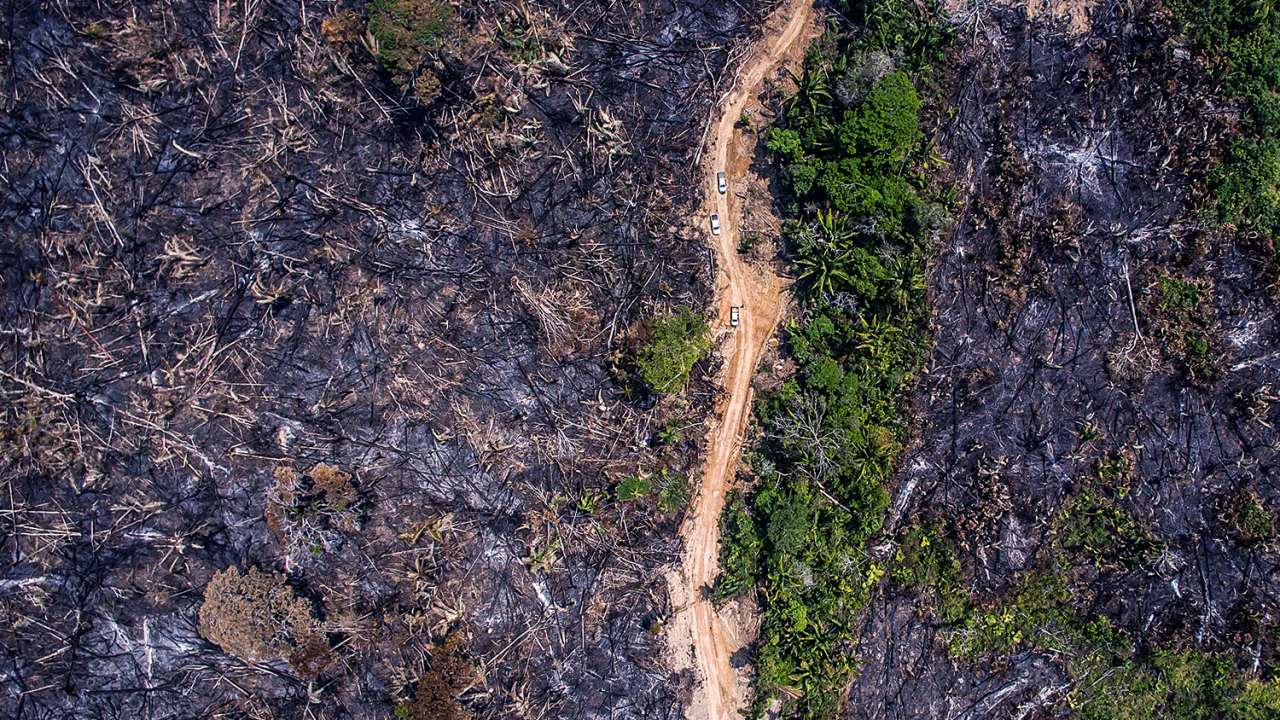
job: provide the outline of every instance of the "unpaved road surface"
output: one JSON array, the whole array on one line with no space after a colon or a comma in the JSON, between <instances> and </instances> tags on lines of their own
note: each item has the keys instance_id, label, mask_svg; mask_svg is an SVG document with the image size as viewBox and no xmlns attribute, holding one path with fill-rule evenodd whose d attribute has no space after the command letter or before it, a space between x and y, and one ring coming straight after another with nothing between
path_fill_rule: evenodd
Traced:
<instances>
[{"instance_id":1,"label":"unpaved road surface","mask_svg":"<svg viewBox=\"0 0 1280 720\"><path fill-rule=\"evenodd\" d=\"M812 35L812 0L792 0L780 7L755 51L740 72L711 136L714 151L704 164L709 195L702 220L709 233L707 218L713 211L721 217L722 233L713 237L719 260L719 327L728 328L730 306L741 306L741 322L724 348L728 358L725 380L728 397L718 412L720 421L713 433L701 488L690 523L686 524L684 575L692 610L692 636L702 688L690 709L690 718L718 720L738 716L743 695L730 658L739 644L702 589L713 584L718 562L719 521L727 488L739 459L741 437L749 415L752 376L786 306L782 280L771 272L749 265L739 257L737 224L739 213L733 169L739 165L736 122L759 95L763 79L785 59L802 55L806 39ZM716 173L729 170L729 192L718 193Z\"/></svg>"}]
</instances>

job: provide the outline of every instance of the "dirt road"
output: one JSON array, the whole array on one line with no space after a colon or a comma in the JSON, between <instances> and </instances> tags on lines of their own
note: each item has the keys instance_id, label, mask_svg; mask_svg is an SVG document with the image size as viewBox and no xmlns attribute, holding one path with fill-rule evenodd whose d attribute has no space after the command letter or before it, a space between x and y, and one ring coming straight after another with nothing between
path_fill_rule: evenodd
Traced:
<instances>
[{"instance_id":1,"label":"dirt road","mask_svg":"<svg viewBox=\"0 0 1280 720\"><path fill-rule=\"evenodd\" d=\"M784 60L803 52L806 38L811 35L812 0L791 0L771 19L765 35L741 71L711 137L714 151L704 164L708 186L708 199L703 218L717 212L722 222L722 234L713 237L719 260L719 315L721 327L727 327L730 306L741 306L741 323L724 349L729 359L725 379L728 398L718 412L720 422L713 433L701 488L687 532L684 574L692 604L692 634L703 697L696 698L690 710L691 718L721 720L739 715L743 692L729 658L738 645L729 627L700 589L713 583L718 559L719 522L728 482L732 479L740 454L741 436L749 415L752 376L785 307L782 280L766 270L749 265L739 257L737 224L739 215L733 168L746 166L740 161L736 123L748 107L755 103L763 78ZM729 171L729 192L718 193L716 173Z\"/></svg>"}]
</instances>

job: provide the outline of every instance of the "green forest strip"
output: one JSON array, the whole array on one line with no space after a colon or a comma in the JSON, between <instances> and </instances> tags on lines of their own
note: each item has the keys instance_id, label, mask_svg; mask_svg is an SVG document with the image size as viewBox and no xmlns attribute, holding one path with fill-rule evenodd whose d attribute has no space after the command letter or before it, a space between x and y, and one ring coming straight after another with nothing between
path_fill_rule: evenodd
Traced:
<instances>
[{"instance_id":1,"label":"green forest strip","mask_svg":"<svg viewBox=\"0 0 1280 720\"><path fill-rule=\"evenodd\" d=\"M1271 0L1169 0L1168 6L1190 40L1208 58L1214 78L1222 83L1225 93L1243 105L1238 135L1228 144L1220 163L1206 180L1213 199L1206 212L1209 221L1229 225L1273 239L1280 237L1280 143L1280 16Z\"/></svg>"},{"instance_id":2,"label":"green forest strip","mask_svg":"<svg viewBox=\"0 0 1280 720\"><path fill-rule=\"evenodd\" d=\"M784 702L786 716L827 717L835 712L839 692L856 668L852 653L857 616L885 567L869 560L864 546L881 528L888 497L885 487L908 435L899 413L899 394L923 361L929 342L924 275L930 241L946 221L946 210L929 183L929 149L920 126L921 93L948 43L948 34L936 23L936 6L893 0L839 6L844 18L810 48L794 94L784 100L784 114L768 135L768 146L780 169L790 215L783 232L793 259L802 314L786 329L788 347L800 371L779 391L762 394L755 409L763 434L751 460L758 481L750 492L732 497L722 521L722 568L716 596L725 598L757 589L765 613L757 660L755 715L776 699Z\"/></svg>"}]
</instances>

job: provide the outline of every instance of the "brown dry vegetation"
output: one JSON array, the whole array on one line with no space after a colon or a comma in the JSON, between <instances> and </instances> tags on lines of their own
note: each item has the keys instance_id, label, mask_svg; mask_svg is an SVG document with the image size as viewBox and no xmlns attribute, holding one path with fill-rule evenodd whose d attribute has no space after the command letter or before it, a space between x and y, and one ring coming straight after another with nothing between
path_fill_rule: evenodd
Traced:
<instances>
[{"instance_id":1,"label":"brown dry vegetation","mask_svg":"<svg viewBox=\"0 0 1280 720\"><path fill-rule=\"evenodd\" d=\"M613 484L632 475L689 479L701 449L699 425L713 403L712 359L695 366L685 395L663 400L615 382L607 357L630 343L642 321L678 306L704 307L710 297L708 257L682 219L694 200L692 165L727 62L767 8L749 3L460 4L448 40L422 49L412 79L372 54L361 3L163 2L12 4L0 19L0 290L0 714L10 717L385 716L422 693L441 659L457 651L475 677L445 683L460 715L535 717L675 717L687 682L659 665L657 632L671 611L659 569L677 559L680 491L617 501ZM198 611L211 580L255 566L283 598L275 573L285 573L294 598L280 607L310 606L333 656L323 668L268 661L290 651L277 640L208 642L199 635Z\"/></svg>"},{"instance_id":2,"label":"brown dry vegetation","mask_svg":"<svg viewBox=\"0 0 1280 720\"><path fill-rule=\"evenodd\" d=\"M201 636L217 644L227 653L254 662L282 659L304 678L313 679L324 670L330 659L330 648L323 630L314 617L309 602L294 595L282 573L265 573L256 567L243 574L234 566L214 575L206 586L199 616Z\"/></svg>"}]
</instances>

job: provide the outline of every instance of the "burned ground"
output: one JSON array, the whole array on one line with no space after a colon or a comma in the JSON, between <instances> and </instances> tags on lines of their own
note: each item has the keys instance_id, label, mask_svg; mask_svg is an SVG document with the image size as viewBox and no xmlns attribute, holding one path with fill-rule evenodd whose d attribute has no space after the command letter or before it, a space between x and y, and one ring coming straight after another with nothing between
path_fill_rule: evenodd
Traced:
<instances>
[{"instance_id":1,"label":"burned ground","mask_svg":"<svg viewBox=\"0 0 1280 720\"><path fill-rule=\"evenodd\" d=\"M1273 665L1277 555L1269 513L1280 499L1275 468L1274 389L1277 382L1274 265L1265 244L1199 223L1201 181L1235 121L1231 108L1216 106L1204 63L1181 45L1161 8L1108 3L1092 8L1090 30L1081 38L1046 17L1029 23L1022 10L982 3L957 18L958 40L937 144L962 192L953 233L936 251L930 279L937 347L912 396L917 440L903 459L889 524L893 532L933 522L960 560L960 583L982 613L1010 606L1015 589L1065 552L1063 518L1072 501L1090 490L1104 495L1159 545L1130 567L1109 556L1067 563L1071 613L1106 618L1138 647L1227 653L1242 676ZM1068 657L1038 649L1032 641L966 661L948 655L948 630L930 598L890 586L869 608L857 652L865 661L848 697L849 717L1043 717L1068 715ZM1259 537L1242 530L1240 503L1263 510ZM1185 287L1199 302L1170 300L1170 288Z\"/></svg>"},{"instance_id":2,"label":"burned ground","mask_svg":"<svg viewBox=\"0 0 1280 720\"><path fill-rule=\"evenodd\" d=\"M357 36L323 24L341 10L330 3L64 3L8 5L3 23L0 386L4 394L0 606L0 712L10 717L385 717L455 651L454 631L464 633L471 673L461 704L482 716L676 717L688 682L660 665L656 632L669 611L660 569L677 558L680 503L700 451L699 425L714 401L711 359L696 368L686 399L659 402L616 374L642 320L676 306L703 307L711 296L709 258L682 217L693 206L693 165L732 50L754 31L767 7L750 3L463 4L451 43L432 56L441 93L424 106L392 82ZM197 610L211 575L232 565L284 571L297 594L308 599L334 650L314 679L281 661L247 665L197 635ZM645 471L670 480L662 498L615 501L614 482Z\"/></svg>"}]
</instances>

